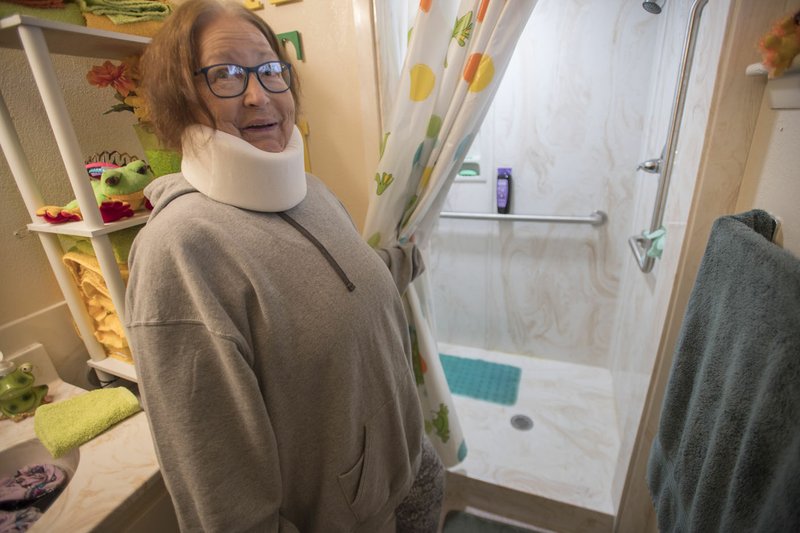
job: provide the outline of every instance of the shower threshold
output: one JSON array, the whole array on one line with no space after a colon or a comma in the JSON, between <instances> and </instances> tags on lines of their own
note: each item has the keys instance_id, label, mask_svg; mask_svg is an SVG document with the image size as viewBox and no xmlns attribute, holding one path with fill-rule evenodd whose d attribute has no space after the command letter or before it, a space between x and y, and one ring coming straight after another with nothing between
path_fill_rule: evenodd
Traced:
<instances>
[{"instance_id":1,"label":"shower threshold","mask_svg":"<svg viewBox=\"0 0 800 533\"><path fill-rule=\"evenodd\" d=\"M620 446L610 372L605 369L520 355L484 351L440 342L439 349L444 353L516 366L523 369L517 403L507 406L457 395L453 398L468 448L468 455L462 463L449 469L445 509L472 508L541 528L556 531L611 531L614 517L611 489ZM511 419L522 415L534 422L531 428L523 430L512 427Z\"/></svg>"}]
</instances>

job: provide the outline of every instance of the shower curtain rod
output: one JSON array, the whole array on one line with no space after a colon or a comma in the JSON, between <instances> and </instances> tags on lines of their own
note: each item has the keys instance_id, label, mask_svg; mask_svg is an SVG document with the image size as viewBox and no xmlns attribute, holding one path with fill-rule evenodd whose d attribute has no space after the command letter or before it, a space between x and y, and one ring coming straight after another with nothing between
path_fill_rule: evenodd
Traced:
<instances>
[{"instance_id":1,"label":"shower curtain rod","mask_svg":"<svg viewBox=\"0 0 800 533\"><path fill-rule=\"evenodd\" d=\"M607 220L607 214L599 209L586 216L537 215L494 214L486 213L441 212L439 217L443 218L464 219L485 220L508 221L534 222L588 224L595 226L603 225Z\"/></svg>"}]
</instances>

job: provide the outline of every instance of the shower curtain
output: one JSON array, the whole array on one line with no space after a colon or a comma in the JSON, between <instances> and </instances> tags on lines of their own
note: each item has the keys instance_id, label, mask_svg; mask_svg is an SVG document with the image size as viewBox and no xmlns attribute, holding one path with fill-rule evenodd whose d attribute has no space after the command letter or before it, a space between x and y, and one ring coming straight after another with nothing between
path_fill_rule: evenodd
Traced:
<instances>
[{"instance_id":1,"label":"shower curtain","mask_svg":"<svg viewBox=\"0 0 800 533\"><path fill-rule=\"evenodd\" d=\"M389 120L384 122L381 156L375 176L363 234L372 247L389 247L413 240L424 253L430 232L435 224L449 188L493 99L518 39L538 0L421 0L409 35L409 42ZM428 434L446 466L454 466L465 459L467 448L438 354L427 273L423 273L407 290L403 300L409 317L415 376Z\"/></svg>"}]
</instances>

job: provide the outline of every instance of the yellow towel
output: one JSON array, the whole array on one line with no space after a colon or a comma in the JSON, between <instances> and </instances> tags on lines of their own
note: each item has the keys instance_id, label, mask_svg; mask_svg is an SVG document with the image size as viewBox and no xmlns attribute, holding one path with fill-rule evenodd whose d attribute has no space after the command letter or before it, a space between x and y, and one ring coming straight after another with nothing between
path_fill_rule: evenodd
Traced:
<instances>
[{"instance_id":1,"label":"yellow towel","mask_svg":"<svg viewBox=\"0 0 800 533\"><path fill-rule=\"evenodd\" d=\"M102 344L108 356L129 363L134 363L129 346L124 334L124 330L111 300L109 292L96 257L72 249L61 258L72 276L78 288L92 322L95 336L98 342ZM119 264L120 271L123 281L127 282L128 274L127 264Z\"/></svg>"},{"instance_id":2,"label":"yellow towel","mask_svg":"<svg viewBox=\"0 0 800 533\"><path fill-rule=\"evenodd\" d=\"M137 398L130 390L122 387L93 390L60 402L43 405L36 410L34 418L34 427L37 437L55 458L59 458L73 448L89 441L113 425L138 412L140 408Z\"/></svg>"}]
</instances>

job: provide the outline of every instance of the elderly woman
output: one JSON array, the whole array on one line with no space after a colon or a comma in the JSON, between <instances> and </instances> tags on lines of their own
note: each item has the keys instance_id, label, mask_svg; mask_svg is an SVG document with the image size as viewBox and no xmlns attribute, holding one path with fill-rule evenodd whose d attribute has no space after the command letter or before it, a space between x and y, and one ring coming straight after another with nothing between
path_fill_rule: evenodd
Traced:
<instances>
[{"instance_id":1,"label":"elderly woman","mask_svg":"<svg viewBox=\"0 0 800 533\"><path fill-rule=\"evenodd\" d=\"M305 173L302 140L295 125L296 77L273 32L262 19L240 6L209 0L190 0L177 9L148 48L142 62L146 92L160 137L183 151L182 172L158 178L145 191L155 209L131 249L126 323L136 360L141 390L163 474L183 531L331 532L436 531L442 496L443 468L425 435L411 364L411 349L400 294L421 267L414 247L375 252L363 242L340 203L319 180Z\"/></svg>"}]
</instances>

